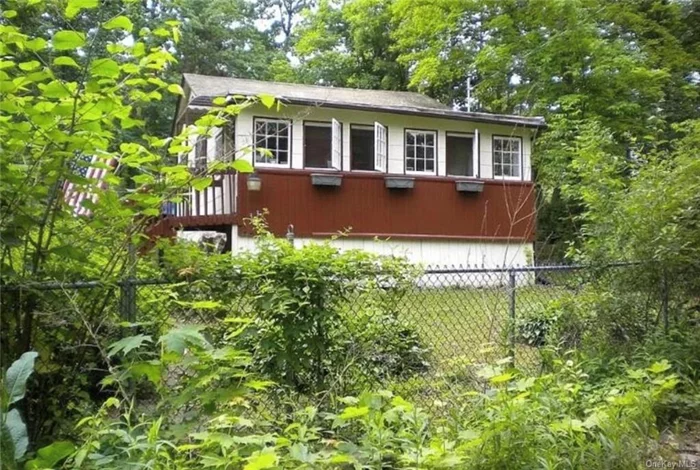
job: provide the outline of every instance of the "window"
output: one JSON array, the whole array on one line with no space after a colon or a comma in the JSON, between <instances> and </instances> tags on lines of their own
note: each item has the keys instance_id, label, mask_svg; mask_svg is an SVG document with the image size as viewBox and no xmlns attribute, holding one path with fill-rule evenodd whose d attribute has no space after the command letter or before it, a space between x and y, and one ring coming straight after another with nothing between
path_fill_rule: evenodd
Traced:
<instances>
[{"instance_id":1,"label":"window","mask_svg":"<svg viewBox=\"0 0 700 470\"><path fill-rule=\"evenodd\" d=\"M406 130L405 139L406 172L423 173L435 173L436 145L436 132L432 131L426 131Z\"/></svg>"},{"instance_id":2,"label":"window","mask_svg":"<svg viewBox=\"0 0 700 470\"><path fill-rule=\"evenodd\" d=\"M236 143L235 134L235 121L230 121L225 124L223 132L224 134L224 151L223 153L224 161L231 161L235 159L235 141Z\"/></svg>"},{"instance_id":3,"label":"window","mask_svg":"<svg viewBox=\"0 0 700 470\"><path fill-rule=\"evenodd\" d=\"M521 174L521 138L501 137L494 136L493 141L493 153L494 177L513 178L520 178Z\"/></svg>"},{"instance_id":4,"label":"window","mask_svg":"<svg viewBox=\"0 0 700 470\"><path fill-rule=\"evenodd\" d=\"M476 177L475 166L475 136L462 134L447 133L446 138L446 151L447 175L452 176Z\"/></svg>"},{"instance_id":5,"label":"window","mask_svg":"<svg viewBox=\"0 0 700 470\"><path fill-rule=\"evenodd\" d=\"M332 160L331 156L332 150L332 129L330 123L304 123L304 166L312 168L332 168Z\"/></svg>"},{"instance_id":6,"label":"window","mask_svg":"<svg viewBox=\"0 0 700 470\"><path fill-rule=\"evenodd\" d=\"M351 126L350 132L351 148L351 170L359 170L372 171L375 169L374 160L374 126Z\"/></svg>"},{"instance_id":7,"label":"window","mask_svg":"<svg viewBox=\"0 0 700 470\"><path fill-rule=\"evenodd\" d=\"M291 122L286 120L266 119L261 119L255 118L254 123L255 136L254 147L255 163L260 165L283 166L289 166L290 160Z\"/></svg>"},{"instance_id":8,"label":"window","mask_svg":"<svg viewBox=\"0 0 700 470\"><path fill-rule=\"evenodd\" d=\"M223 161L225 156L224 141L224 128L218 128L216 131L214 143L215 159L218 161Z\"/></svg>"},{"instance_id":9,"label":"window","mask_svg":"<svg viewBox=\"0 0 700 470\"><path fill-rule=\"evenodd\" d=\"M199 136L196 142L195 147L195 154L194 165L196 169L206 168L207 165L208 139L206 135L204 136Z\"/></svg>"}]
</instances>

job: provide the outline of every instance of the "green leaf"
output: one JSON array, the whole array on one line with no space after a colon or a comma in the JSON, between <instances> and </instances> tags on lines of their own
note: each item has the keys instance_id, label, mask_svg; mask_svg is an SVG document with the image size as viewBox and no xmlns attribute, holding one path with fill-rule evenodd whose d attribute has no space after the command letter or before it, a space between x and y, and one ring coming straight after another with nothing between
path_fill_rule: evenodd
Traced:
<instances>
[{"instance_id":1,"label":"green leaf","mask_svg":"<svg viewBox=\"0 0 700 470\"><path fill-rule=\"evenodd\" d=\"M24 71L30 71L35 70L41 66L41 62L34 60L26 62L24 62L19 64L19 68Z\"/></svg>"},{"instance_id":2,"label":"green leaf","mask_svg":"<svg viewBox=\"0 0 700 470\"><path fill-rule=\"evenodd\" d=\"M121 352L126 355L131 351L140 347L145 343L152 342L151 336L140 334L141 335L130 336L122 339L116 342L111 344L108 351L108 356L113 356Z\"/></svg>"},{"instance_id":3,"label":"green leaf","mask_svg":"<svg viewBox=\"0 0 700 470\"><path fill-rule=\"evenodd\" d=\"M67 56L59 56L54 59L53 64L57 66L64 66L79 67L79 66L76 61L72 58Z\"/></svg>"},{"instance_id":4,"label":"green leaf","mask_svg":"<svg viewBox=\"0 0 700 470\"><path fill-rule=\"evenodd\" d=\"M174 352L182 355L188 345L194 345L208 349L212 347L209 343L199 331L204 327L200 325L188 325L177 328L171 330L160 338L159 342L163 344L166 352Z\"/></svg>"},{"instance_id":5,"label":"green leaf","mask_svg":"<svg viewBox=\"0 0 700 470\"><path fill-rule=\"evenodd\" d=\"M105 58L94 60L90 65L90 71L91 75L96 77L115 78L119 77L120 70L119 66L117 62L111 59Z\"/></svg>"},{"instance_id":6,"label":"green leaf","mask_svg":"<svg viewBox=\"0 0 700 470\"><path fill-rule=\"evenodd\" d=\"M25 465L25 470L36 470L49 468L53 468L60 462L72 454L76 448L70 441L59 441L51 444L38 450L36 458L27 462Z\"/></svg>"},{"instance_id":7,"label":"green leaf","mask_svg":"<svg viewBox=\"0 0 700 470\"><path fill-rule=\"evenodd\" d=\"M510 381L514 376L514 375L510 373L507 373L492 377L489 379L491 383L496 384L504 383Z\"/></svg>"},{"instance_id":8,"label":"green leaf","mask_svg":"<svg viewBox=\"0 0 700 470\"><path fill-rule=\"evenodd\" d=\"M191 186L196 190L201 191L205 189L211 185L212 181L212 179L208 177L201 177L199 178L194 178L191 182Z\"/></svg>"},{"instance_id":9,"label":"green leaf","mask_svg":"<svg viewBox=\"0 0 700 470\"><path fill-rule=\"evenodd\" d=\"M277 461L277 456L273 453L264 453L254 456L248 459L248 463L244 466L244 470L261 470L271 468L275 466Z\"/></svg>"},{"instance_id":10,"label":"green leaf","mask_svg":"<svg viewBox=\"0 0 700 470\"><path fill-rule=\"evenodd\" d=\"M141 362L133 364L130 368L131 376L137 377L144 376L151 382L156 385L160 383L162 375L162 370L160 361L148 361L146 362Z\"/></svg>"},{"instance_id":11,"label":"green leaf","mask_svg":"<svg viewBox=\"0 0 700 470\"><path fill-rule=\"evenodd\" d=\"M90 9L97 8L99 4L99 0L69 0L65 10L65 14L68 19L74 18L82 9Z\"/></svg>"},{"instance_id":12,"label":"green leaf","mask_svg":"<svg viewBox=\"0 0 700 470\"><path fill-rule=\"evenodd\" d=\"M369 412L369 407L364 406L362 407L349 407L345 408L343 412L339 415L340 418L346 420L358 418L367 415Z\"/></svg>"},{"instance_id":13,"label":"green leaf","mask_svg":"<svg viewBox=\"0 0 700 470\"><path fill-rule=\"evenodd\" d=\"M74 50L84 45L85 41L85 34L73 31L62 30L55 33L52 39L52 43L55 50Z\"/></svg>"},{"instance_id":14,"label":"green leaf","mask_svg":"<svg viewBox=\"0 0 700 470\"><path fill-rule=\"evenodd\" d=\"M34 368L34 364L38 353L33 351L22 353L19 359L14 362L7 371L5 378L5 388L8 398L8 404L12 404L20 400L24 397L26 390L26 383Z\"/></svg>"},{"instance_id":15,"label":"green leaf","mask_svg":"<svg viewBox=\"0 0 700 470\"><path fill-rule=\"evenodd\" d=\"M262 94L258 96L262 104L268 108L268 109L273 107L275 103L275 98L273 95L267 94Z\"/></svg>"},{"instance_id":16,"label":"green leaf","mask_svg":"<svg viewBox=\"0 0 700 470\"><path fill-rule=\"evenodd\" d=\"M663 361L657 362L651 365L647 370L652 373L657 374L664 372L668 370L672 367L670 363L666 360L664 359Z\"/></svg>"},{"instance_id":17,"label":"green leaf","mask_svg":"<svg viewBox=\"0 0 700 470\"><path fill-rule=\"evenodd\" d=\"M8 19L10 19L16 17L18 13L17 12L16 10L5 10L7 11L3 11L3 16Z\"/></svg>"},{"instance_id":18,"label":"green leaf","mask_svg":"<svg viewBox=\"0 0 700 470\"><path fill-rule=\"evenodd\" d=\"M167 90L171 93L182 96L184 95L184 91L180 85L176 84L170 84L167 88Z\"/></svg>"},{"instance_id":19,"label":"green leaf","mask_svg":"<svg viewBox=\"0 0 700 470\"><path fill-rule=\"evenodd\" d=\"M7 413L0 416L0 421L3 422L0 431L3 435L0 439L6 440L8 435L14 451L14 457L16 461L22 458L26 452L28 445L28 437L26 425L23 421L19 412L17 409L12 409Z\"/></svg>"},{"instance_id":20,"label":"green leaf","mask_svg":"<svg viewBox=\"0 0 700 470\"><path fill-rule=\"evenodd\" d=\"M104 24L104 28L108 30L119 29L126 30L124 31L131 32L133 29L133 23L128 17L124 16L118 16L113 18Z\"/></svg>"},{"instance_id":21,"label":"green leaf","mask_svg":"<svg viewBox=\"0 0 700 470\"><path fill-rule=\"evenodd\" d=\"M75 84L63 83L59 81L55 80L45 84L40 84L39 87L42 91L45 98L65 98L70 97L72 92L75 88Z\"/></svg>"},{"instance_id":22,"label":"green leaf","mask_svg":"<svg viewBox=\"0 0 700 470\"><path fill-rule=\"evenodd\" d=\"M240 159L238 159L234 161L232 165L235 170L242 173L250 173L254 171L254 169L251 163L246 160Z\"/></svg>"},{"instance_id":23,"label":"green leaf","mask_svg":"<svg viewBox=\"0 0 700 470\"><path fill-rule=\"evenodd\" d=\"M26 46L28 50L36 52L42 50L46 47L47 43L46 39L40 38L35 38L31 40L26 42L25 45Z\"/></svg>"}]
</instances>

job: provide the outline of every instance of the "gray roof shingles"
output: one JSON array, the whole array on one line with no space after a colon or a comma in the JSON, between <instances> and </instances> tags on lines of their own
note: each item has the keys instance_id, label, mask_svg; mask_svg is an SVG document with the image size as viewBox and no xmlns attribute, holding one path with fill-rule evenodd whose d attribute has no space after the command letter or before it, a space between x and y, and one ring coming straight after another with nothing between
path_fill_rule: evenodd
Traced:
<instances>
[{"instance_id":1,"label":"gray roof shingles","mask_svg":"<svg viewBox=\"0 0 700 470\"><path fill-rule=\"evenodd\" d=\"M210 106L214 97L233 95L255 96L262 94L271 94L281 101L293 104L376 111L403 114L422 115L442 118L515 125L530 127L541 127L545 125L544 118L459 111L453 109L427 96L412 92L357 89L261 81L245 79L188 74L183 75L184 82L190 90L190 97L188 105L201 106Z\"/></svg>"}]
</instances>

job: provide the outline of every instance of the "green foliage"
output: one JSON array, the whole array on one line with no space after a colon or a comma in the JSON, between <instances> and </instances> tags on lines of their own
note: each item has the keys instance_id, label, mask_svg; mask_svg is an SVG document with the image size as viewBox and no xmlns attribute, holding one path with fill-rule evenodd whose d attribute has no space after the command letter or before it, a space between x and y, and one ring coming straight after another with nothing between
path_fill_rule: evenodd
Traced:
<instances>
[{"instance_id":1,"label":"green foliage","mask_svg":"<svg viewBox=\"0 0 700 470\"><path fill-rule=\"evenodd\" d=\"M12 469L18 468L17 462L22 460L28 448L29 442L27 428L17 407L17 402L25 397L27 382L34 369L37 352L24 352L3 374L4 379L0 391L0 464L4 468Z\"/></svg>"},{"instance_id":2,"label":"green foliage","mask_svg":"<svg viewBox=\"0 0 700 470\"><path fill-rule=\"evenodd\" d=\"M255 251L234 255L216 255L204 258L195 250L177 247L165 251L165 260L170 270L200 279L191 284L186 284L180 298L195 301L194 306L207 307L203 315L223 318L233 310L249 316L247 327L238 341L239 345L251 351L256 369L279 384L303 393L316 393L326 390L329 386L357 388L369 373L383 377L410 375L426 368L426 352L413 328L398 319L396 310L397 302L415 278L415 269L400 259L378 256L356 250L340 251L327 243L311 243L295 249L287 240L276 238L266 231L262 220L252 220L258 231Z\"/></svg>"},{"instance_id":3,"label":"green foliage","mask_svg":"<svg viewBox=\"0 0 700 470\"><path fill-rule=\"evenodd\" d=\"M0 108L7 119L0 119L0 173L4 182L0 187L0 268L2 284L20 284L45 280L63 282L98 278L105 286L90 292L69 290L37 291L3 289L0 323L0 365L5 366L22 352L34 348L41 358L36 376L38 390L52 390L51 396L39 398L39 392L32 389L24 402L31 441L41 443L41 435L59 436L68 429L75 412L83 413L102 392L95 385L103 378L106 365L100 350L122 334L117 282L128 273L157 275L155 266L144 263L135 268L135 252L151 247L149 230L166 202L179 202L183 192L195 179L202 188L210 184L213 171L250 170L239 163L219 162L196 174L174 162L178 154L189 151L190 137L207 134L247 104L217 106L179 134L166 140L152 135L147 115L152 106L160 106L165 97L182 95L181 87L164 80L176 62L173 53L180 35L178 20L153 21L148 28L140 28L141 18L120 2L67 2L13 1L3 3L3 12L15 8L22 14L6 16L0 27ZM80 204L90 215L80 215L65 201L64 189L71 182L76 190L93 195ZM101 182L81 176L77 170L88 166L94 157L93 166L110 170ZM122 354L137 345L124 344L112 352ZM161 324L153 317L150 327L157 330ZM117 169L107 164L118 160ZM143 330L144 338L153 332Z\"/></svg>"},{"instance_id":4,"label":"green foliage","mask_svg":"<svg viewBox=\"0 0 700 470\"><path fill-rule=\"evenodd\" d=\"M307 11L297 33L294 49L301 63L291 76L297 81L307 83L323 83L328 85L360 88L402 90L407 86L408 69L397 61L397 54L391 33L394 20L391 9L391 1L383 0L361 0L344 3L338 8L331 2L323 0L315 11ZM284 76L289 76L290 72L284 69Z\"/></svg>"},{"instance_id":5,"label":"green foliage","mask_svg":"<svg viewBox=\"0 0 700 470\"><path fill-rule=\"evenodd\" d=\"M160 406L148 406L134 418L130 415L134 402L109 398L97 415L85 417L78 425L81 433L77 449L67 463L76 468L123 468L129 466L182 469L207 467L222 468L408 468L438 469L453 468L536 468L557 465L562 468L635 468L650 455L649 438L656 436L653 407L673 389L678 379L669 373L669 362L658 362L649 367L623 370L623 374L596 381L590 379L585 369L570 360L555 360L553 372L536 378L519 375L517 371L490 366L481 374L487 382L484 392L472 392L457 419L441 420L388 391L341 398L328 412L312 406L294 411L285 422L270 422L244 417L245 410L254 404L258 387L244 369L251 356L229 348L206 350L192 343L187 354L159 355L164 386L159 387ZM120 376L145 356L152 356L146 344L127 355L132 359L115 370ZM184 403L197 412L183 414ZM223 386L222 380L241 385L237 387ZM70 448L63 443L56 452ZM172 373L183 368L188 372L181 374Z\"/></svg>"}]
</instances>

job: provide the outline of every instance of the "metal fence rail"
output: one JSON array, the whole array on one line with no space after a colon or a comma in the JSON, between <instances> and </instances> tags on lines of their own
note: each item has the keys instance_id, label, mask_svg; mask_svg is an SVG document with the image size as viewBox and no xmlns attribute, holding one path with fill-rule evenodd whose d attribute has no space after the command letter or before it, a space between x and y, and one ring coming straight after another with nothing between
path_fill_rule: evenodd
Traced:
<instances>
[{"instance_id":1,"label":"metal fence rail","mask_svg":"<svg viewBox=\"0 0 700 470\"><path fill-rule=\"evenodd\" d=\"M402 346L413 345L400 354L415 359L396 366L394 376L368 366L352 378L354 389L387 388L428 405L456 400L478 382L479 365L509 362L522 369L535 373L539 370L549 322L567 300L589 286L599 282L611 282L622 273L628 283L639 279L639 289L630 288L641 306L644 302L649 313L640 329L648 331L669 326L669 293L667 280L660 281L658 290L650 289L642 268L633 263L603 266L549 266L489 268L434 267L423 272L414 285L393 298L390 306L377 311L375 301L364 294L349 298L336 308L342 309L350 339L345 346L350 357L356 342L370 348L354 351L365 356L376 354L377 365L395 358L377 347L390 334L398 335ZM255 316L253 300L257 294L244 284L232 283L222 295L219 308L201 311L180 305L178 299L207 298L209 280L205 279L177 282L161 279L128 279L114 284L92 281L68 283L50 282L0 287L0 335L2 367L6 367L21 352L41 345L39 375L43 391L67 376L86 375L94 389L107 368L100 357L100 340L111 341L140 332L156 336L166 325L192 323L210 327L226 316ZM567 347L574 347L585 332L586 324L571 324L568 331L560 332ZM378 338L364 337L353 341L352 334L365 335L374 315L381 315ZM22 322L16 312L26 314Z\"/></svg>"}]
</instances>

